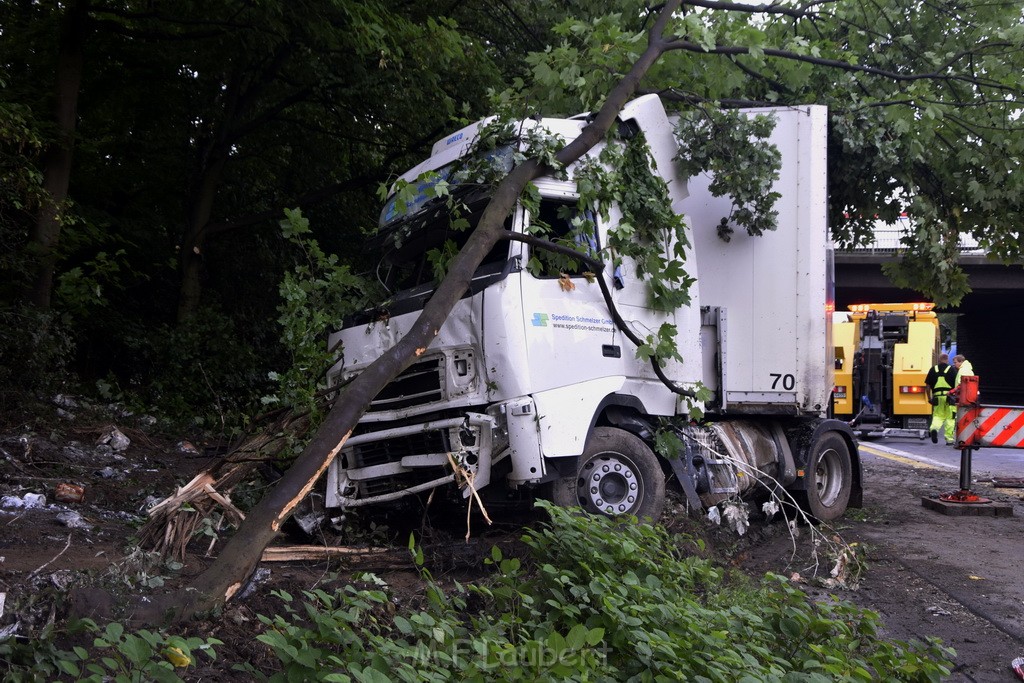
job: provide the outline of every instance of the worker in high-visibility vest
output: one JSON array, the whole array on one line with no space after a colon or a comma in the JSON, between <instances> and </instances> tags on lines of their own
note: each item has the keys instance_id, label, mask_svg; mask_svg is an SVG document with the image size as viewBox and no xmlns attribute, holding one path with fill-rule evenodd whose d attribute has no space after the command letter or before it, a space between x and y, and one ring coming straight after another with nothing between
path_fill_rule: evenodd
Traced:
<instances>
[{"instance_id":1,"label":"worker in high-visibility vest","mask_svg":"<svg viewBox=\"0 0 1024 683\"><path fill-rule=\"evenodd\" d=\"M975 375L971 362L964 357L961 353L953 357L953 365L957 371L955 379L954 388L958 387L961 381L964 376L971 376Z\"/></svg>"},{"instance_id":2,"label":"worker in high-visibility vest","mask_svg":"<svg viewBox=\"0 0 1024 683\"><path fill-rule=\"evenodd\" d=\"M955 436L955 408L949 401L949 392L956 383L956 369L948 363L948 355L944 353L938 357L938 363L929 370L925 380L929 401L933 407L929 434L933 443L938 443L938 432L942 429L946 443L953 443Z\"/></svg>"}]
</instances>

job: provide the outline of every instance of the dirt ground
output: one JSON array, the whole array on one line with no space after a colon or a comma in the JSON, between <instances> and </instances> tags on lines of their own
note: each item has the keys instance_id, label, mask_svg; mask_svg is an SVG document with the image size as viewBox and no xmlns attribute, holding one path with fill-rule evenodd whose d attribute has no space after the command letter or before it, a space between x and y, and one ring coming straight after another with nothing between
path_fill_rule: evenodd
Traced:
<instances>
[{"instance_id":1,"label":"dirt ground","mask_svg":"<svg viewBox=\"0 0 1024 683\"><path fill-rule=\"evenodd\" d=\"M1024 489L994 489L980 482L973 487L979 494L1012 506L1013 516L946 516L924 507L921 500L957 488L955 474L872 458L865 467L865 505L834 524L834 532L856 547L866 564L855 586L820 588L830 569L822 562L815 580L806 529L794 542L785 523L756 521L742 539L715 532L717 556L752 573L775 572L798 578L810 594L834 594L881 613L888 636L903 639L937 637L957 651L956 668L949 681L1017 681L1008 664L1015 657L1024 655L1024 512ZM117 426L131 444L110 438L115 423L57 419L52 432L7 424L0 435L0 609L0 633L30 634L49 620L62 618L71 603L88 595L87 585L172 587L201 571L211 560L205 556L212 537L194 541L182 568L156 564L130 546L149 505L167 495L210 461L201 442L194 446L148 436L135 419L123 419ZM273 605L270 590L281 587L293 592L345 582L351 567L335 563L265 563L248 597L236 601L215 619L190 628L226 641L221 650L225 658L259 665L266 654L252 638L257 614ZM430 539L435 576L456 571L462 581L483 570L482 560L493 543L514 544L518 521L477 536L467 548L456 534L437 532ZM414 572L382 559L379 566L363 565L360 569L377 571L394 587L415 592L418 580ZM85 488L83 502L56 502L57 485L71 483ZM194 680L229 680L235 673L200 668ZM37 494L47 497L44 507L27 507ZM365 536L359 543L379 541Z\"/></svg>"}]
</instances>

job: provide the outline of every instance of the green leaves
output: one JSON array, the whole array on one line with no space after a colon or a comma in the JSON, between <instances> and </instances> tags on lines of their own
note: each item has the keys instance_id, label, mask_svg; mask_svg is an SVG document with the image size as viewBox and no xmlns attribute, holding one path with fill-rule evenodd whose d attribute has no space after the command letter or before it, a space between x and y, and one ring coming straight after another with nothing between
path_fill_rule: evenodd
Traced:
<instances>
[{"instance_id":1,"label":"green leaves","mask_svg":"<svg viewBox=\"0 0 1024 683\"><path fill-rule=\"evenodd\" d=\"M891 222L906 213L918 226L905 254L905 265L891 268L900 286L908 286L936 300L958 303L968 283L957 265L945 257L963 235L971 235L995 257L1010 262L1024 255L1024 244L1016 227L1024 221L1024 175L1018 171L1024 148L1024 127L1018 122L1024 96L1019 74L1024 70L1024 20L1017 6L971 0L952 11L931 7L909 14L901 3L840 2L822 6L711 9L683 7L670 26L670 36L688 48L664 54L645 77L641 90L656 93L691 117L702 118L701 109L715 102L732 102L735 106L823 104L829 106L829 221L835 240L845 247L869 240L877 220ZM614 77L625 72L650 20L638 3L618 2L557 26L563 43L529 58L540 85L523 93L544 112L567 114L594 109ZM689 149L684 156L707 168L712 155L724 166L716 176L737 201L720 234L727 239L733 225L758 235L775 224L764 173L742 166L764 167L766 147L747 144L732 125L695 127L683 137L683 144L719 148L702 160L700 149ZM558 75L584 73L589 82L584 86ZM935 242L946 245L941 251L916 247ZM950 277L928 275L949 270Z\"/></svg>"},{"instance_id":2,"label":"green leaves","mask_svg":"<svg viewBox=\"0 0 1024 683\"><path fill-rule=\"evenodd\" d=\"M769 575L758 582L730 572L690 553L691 539L670 536L664 528L590 516L544 504L550 523L526 531L523 540L531 556L522 562L494 547L486 563L498 571L474 585L443 588L424 573L426 599L396 604L367 577L333 591L306 591L300 600L280 591L281 609L275 617L259 616L265 630L257 637L277 658L280 668L268 673L247 665L250 675L272 681L583 681L661 680L748 681L917 681L936 680L949 673L951 652L936 641L913 644L881 640L879 616L837 599L815 603L784 577Z\"/></svg>"},{"instance_id":3,"label":"green leaves","mask_svg":"<svg viewBox=\"0 0 1024 683\"><path fill-rule=\"evenodd\" d=\"M631 259L638 279L645 281L650 297L650 304L655 310L670 312L690 302L689 289L694 281L685 270L686 249L689 243L683 218L673 212L664 180L653 172L653 161L643 133L639 133L623 143L609 140L598 161L585 159L578 163L575 177L580 195L580 205L607 218L609 206L617 202L622 214L620 220L609 228L608 244L604 250L606 259L618 266L624 257ZM641 352L650 355L654 349Z\"/></svg>"},{"instance_id":4,"label":"green leaves","mask_svg":"<svg viewBox=\"0 0 1024 683\"><path fill-rule=\"evenodd\" d=\"M281 404L298 409L314 409L316 393L327 385L323 374L341 355L343 349L327 349L327 333L339 327L344 316L368 306L372 289L364 279L353 274L348 266L340 264L337 255L325 253L311 234L309 222L299 210L285 210L286 219L280 222L282 233L298 251L300 259L292 272L286 273L279 287L280 299L278 322L281 342L290 356L290 364L283 371L271 373L277 384L277 392L262 398L264 405Z\"/></svg>"},{"instance_id":5,"label":"green leaves","mask_svg":"<svg viewBox=\"0 0 1024 683\"><path fill-rule=\"evenodd\" d=\"M721 681L937 681L949 674L953 652L934 639L911 643L882 639L880 617L833 597L816 603L784 577L770 574L758 581L714 565L692 553L693 539L671 535L662 527L585 514L544 504L550 522L527 530L522 539L530 557L511 557L495 547L487 563L497 571L473 585L439 584L424 572L424 599L396 602L380 580L367 574L334 588L304 591L300 597L275 590L280 605L273 616L257 615L263 630L255 636L273 659L261 658L260 668L246 661L234 666L254 679L284 683L288 681L561 681L688 680ZM61 674L83 681L178 681L202 658L217 659L218 639L176 636L148 630L128 631L115 622L101 628L87 620L81 625L94 639L67 651L57 648L51 631L28 644L13 638L0 643L0 654L14 680L54 680Z\"/></svg>"},{"instance_id":6,"label":"green leaves","mask_svg":"<svg viewBox=\"0 0 1024 683\"><path fill-rule=\"evenodd\" d=\"M13 638L0 643L0 661L4 661L6 673L12 681L56 680L55 672L59 671L83 683L153 681L163 683L181 683L182 679L177 673L195 665L200 653L212 660L216 659L215 647L224 643L216 638L182 637L144 629L134 632L127 632L121 624L114 622L108 624L101 630L93 620L86 619L70 624L68 636L83 632L95 634L90 647L80 645L74 646L68 651L58 650L55 640L58 635L48 628L27 648L18 645Z\"/></svg>"},{"instance_id":7,"label":"green leaves","mask_svg":"<svg viewBox=\"0 0 1024 683\"><path fill-rule=\"evenodd\" d=\"M777 227L778 212L773 208L780 195L771 189L781 169L781 153L766 142L776 124L771 116L759 115L749 118L734 110L705 109L680 114L676 134L679 150L678 160L684 175L691 176L712 172L713 178L709 188L713 195L731 197L733 210L730 215L722 218L718 236L728 242L734 224L743 228L751 235L758 236Z\"/></svg>"}]
</instances>

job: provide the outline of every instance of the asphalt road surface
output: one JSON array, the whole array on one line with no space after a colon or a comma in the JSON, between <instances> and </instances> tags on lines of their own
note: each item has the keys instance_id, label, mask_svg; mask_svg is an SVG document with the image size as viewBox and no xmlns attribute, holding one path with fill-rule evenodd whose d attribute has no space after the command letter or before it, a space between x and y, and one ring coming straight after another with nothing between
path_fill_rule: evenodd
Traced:
<instances>
[{"instance_id":1,"label":"asphalt road surface","mask_svg":"<svg viewBox=\"0 0 1024 683\"><path fill-rule=\"evenodd\" d=\"M863 438L859 440L861 456L866 464L874 457L899 462L903 459L922 465L951 471L951 488L958 484L961 464L961 450L943 444L940 436L938 445L931 443L930 439L890 438ZM995 478L1024 478L1024 449L981 448L972 451L970 459L972 480L985 481Z\"/></svg>"}]
</instances>

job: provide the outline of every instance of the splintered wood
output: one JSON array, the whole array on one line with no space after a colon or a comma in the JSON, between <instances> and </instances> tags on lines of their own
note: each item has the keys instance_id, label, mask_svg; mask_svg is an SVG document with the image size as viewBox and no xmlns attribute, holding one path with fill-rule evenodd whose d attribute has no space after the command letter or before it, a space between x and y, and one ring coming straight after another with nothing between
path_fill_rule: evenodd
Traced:
<instances>
[{"instance_id":1,"label":"splintered wood","mask_svg":"<svg viewBox=\"0 0 1024 683\"><path fill-rule=\"evenodd\" d=\"M218 492L217 487L226 483L234 473L230 473L216 482L210 471L203 471L173 494L148 510L149 519L140 532L140 545L151 548L162 556L180 560L184 558L187 545L200 528L205 520L217 517L215 524L219 525L225 519L236 525L244 519L244 514L233 505L227 495Z\"/></svg>"},{"instance_id":2,"label":"splintered wood","mask_svg":"<svg viewBox=\"0 0 1024 683\"><path fill-rule=\"evenodd\" d=\"M202 530L205 522L213 532L212 540L217 541L217 532L225 521L236 526L246 517L231 501L230 493L237 484L249 477L260 463L274 460L292 441L308 432L310 425L309 414L284 413L259 432L251 435L229 453L206 468L174 493L148 510L149 519L140 531L140 546L158 552L163 558L184 559L189 542Z\"/></svg>"},{"instance_id":3,"label":"splintered wood","mask_svg":"<svg viewBox=\"0 0 1024 683\"><path fill-rule=\"evenodd\" d=\"M380 569L407 569L413 567L412 557L408 550L399 550L384 548L362 548L342 546L325 546L298 545L290 546L269 547L263 552L262 562L314 562L340 559L345 561L347 566Z\"/></svg>"}]
</instances>

